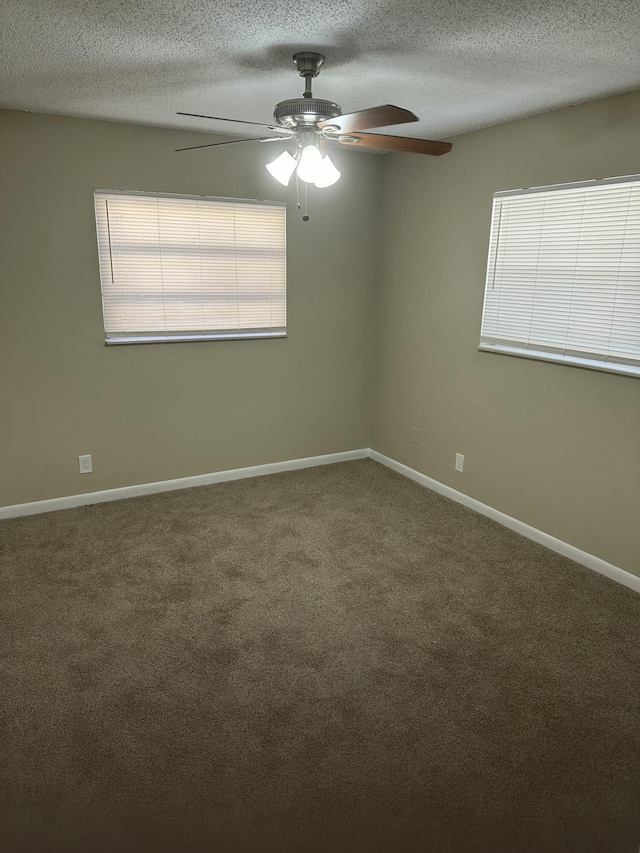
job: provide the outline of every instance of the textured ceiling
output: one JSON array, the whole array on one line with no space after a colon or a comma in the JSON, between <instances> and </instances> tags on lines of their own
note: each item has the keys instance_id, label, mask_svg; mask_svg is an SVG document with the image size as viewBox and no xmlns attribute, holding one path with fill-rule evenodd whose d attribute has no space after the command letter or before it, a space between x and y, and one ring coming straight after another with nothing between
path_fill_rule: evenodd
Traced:
<instances>
[{"instance_id":1,"label":"textured ceiling","mask_svg":"<svg viewBox=\"0 0 640 853\"><path fill-rule=\"evenodd\" d=\"M314 95L339 102L345 112L388 102L414 110L421 123L397 128L396 134L440 138L553 108L640 88L640 8L637 0L434 0L425 3L418 0L241 0L2 0L0 7L0 105L9 108L247 135L242 125L227 125L175 116L178 110L270 122L274 102L302 94L303 85L290 58L299 49L321 49L328 62L314 85Z\"/></svg>"}]
</instances>

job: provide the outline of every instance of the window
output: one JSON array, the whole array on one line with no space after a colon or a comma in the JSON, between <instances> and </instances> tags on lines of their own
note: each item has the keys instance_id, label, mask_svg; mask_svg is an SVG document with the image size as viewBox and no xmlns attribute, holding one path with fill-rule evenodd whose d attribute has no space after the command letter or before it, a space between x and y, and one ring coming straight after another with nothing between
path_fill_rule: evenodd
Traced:
<instances>
[{"instance_id":1,"label":"window","mask_svg":"<svg viewBox=\"0 0 640 853\"><path fill-rule=\"evenodd\" d=\"M285 206L279 203L187 196L96 190L94 195L106 344L239 338L285 337L286 333L286 257Z\"/></svg>"},{"instance_id":2,"label":"window","mask_svg":"<svg viewBox=\"0 0 640 853\"><path fill-rule=\"evenodd\" d=\"M640 376L640 175L565 185L496 193L494 199L480 345L479 349Z\"/></svg>"}]
</instances>

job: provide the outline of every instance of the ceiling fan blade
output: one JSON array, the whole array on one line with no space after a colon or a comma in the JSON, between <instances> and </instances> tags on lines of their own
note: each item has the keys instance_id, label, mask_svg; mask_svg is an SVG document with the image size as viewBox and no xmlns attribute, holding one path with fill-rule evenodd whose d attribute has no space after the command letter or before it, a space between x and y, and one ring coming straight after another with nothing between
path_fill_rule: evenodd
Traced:
<instances>
[{"instance_id":1,"label":"ceiling fan blade","mask_svg":"<svg viewBox=\"0 0 640 853\"><path fill-rule=\"evenodd\" d=\"M393 105L388 104L341 115L318 123L319 128L336 132L346 133L373 128L383 127L410 122L417 121L418 117L410 111Z\"/></svg>"},{"instance_id":2,"label":"ceiling fan blade","mask_svg":"<svg viewBox=\"0 0 640 853\"><path fill-rule=\"evenodd\" d=\"M392 136L383 134L375 134L364 133L355 135L346 135L340 134L336 140L345 145L389 150L432 155L441 155L451 151L452 143L424 139Z\"/></svg>"},{"instance_id":3,"label":"ceiling fan blade","mask_svg":"<svg viewBox=\"0 0 640 853\"><path fill-rule=\"evenodd\" d=\"M271 130L280 131L285 131L288 129L275 125L270 125L251 121L239 120L221 117L182 112L178 112L175 114L185 116L209 119L214 120L228 122L239 123L267 128Z\"/></svg>"},{"instance_id":4,"label":"ceiling fan blade","mask_svg":"<svg viewBox=\"0 0 640 853\"><path fill-rule=\"evenodd\" d=\"M258 138L251 138L237 139L221 142L187 147L174 150L177 152L181 152L225 145L247 142L262 142L270 140L284 141L284 139L279 137L262 137Z\"/></svg>"}]
</instances>

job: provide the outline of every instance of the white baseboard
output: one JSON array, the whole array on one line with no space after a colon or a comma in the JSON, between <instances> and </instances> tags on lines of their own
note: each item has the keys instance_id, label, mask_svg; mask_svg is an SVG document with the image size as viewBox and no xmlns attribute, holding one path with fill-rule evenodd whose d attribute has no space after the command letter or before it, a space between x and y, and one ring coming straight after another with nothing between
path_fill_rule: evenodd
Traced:
<instances>
[{"instance_id":1,"label":"white baseboard","mask_svg":"<svg viewBox=\"0 0 640 853\"><path fill-rule=\"evenodd\" d=\"M0 507L0 519L10 518L117 500L168 491L182 489L312 467L365 458L369 456L369 448L355 450L260 465L175 479L135 485L26 503Z\"/></svg>"},{"instance_id":2,"label":"white baseboard","mask_svg":"<svg viewBox=\"0 0 640 853\"><path fill-rule=\"evenodd\" d=\"M141 484L8 506L0 507L0 519L5 519L146 495L271 474L369 457L410 479L465 506L490 518L522 535L555 551L640 593L640 577L637 576L497 510L372 449L363 448L356 450L246 467L176 479Z\"/></svg>"},{"instance_id":3,"label":"white baseboard","mask_svg":"<svg viewBox=\"0 0 640 853\"><path fill-rule=\"evenodd\" d=\"M567 557L584 566L608 577L640 593L640 577L633 574L520 521L427 476L374 450L370 450L370 458L422 485L496 521L522 535L554 551Z\"/></svg>"}]
</instances>

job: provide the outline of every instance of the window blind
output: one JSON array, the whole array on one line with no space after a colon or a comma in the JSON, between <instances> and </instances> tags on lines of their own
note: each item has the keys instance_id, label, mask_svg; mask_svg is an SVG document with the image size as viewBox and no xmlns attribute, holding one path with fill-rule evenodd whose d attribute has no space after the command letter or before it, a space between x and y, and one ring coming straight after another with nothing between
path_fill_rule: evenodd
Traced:
<instances>
[{"instance_id":1,"label":"window blind","mask_svg":"<svg viewBox=\"0 0 640 853\"><path fill-rule=\"evenodd\" d=\"M629 177L499 193L494 198L481 333L480 349L537 358L640 376L640 176Z\"/></svg>"},{"instance_id":2,"label":"window blind","mask_svg":"<svg viewBox=\"0 0 640 853\"><path fill-rule=\"evenodd\" d=\"M96 190L94 194L105 335L107 344L155 341L284 336L286 332L286 210L284 204L201 197Z\"/></svg>"}]
</instances>

